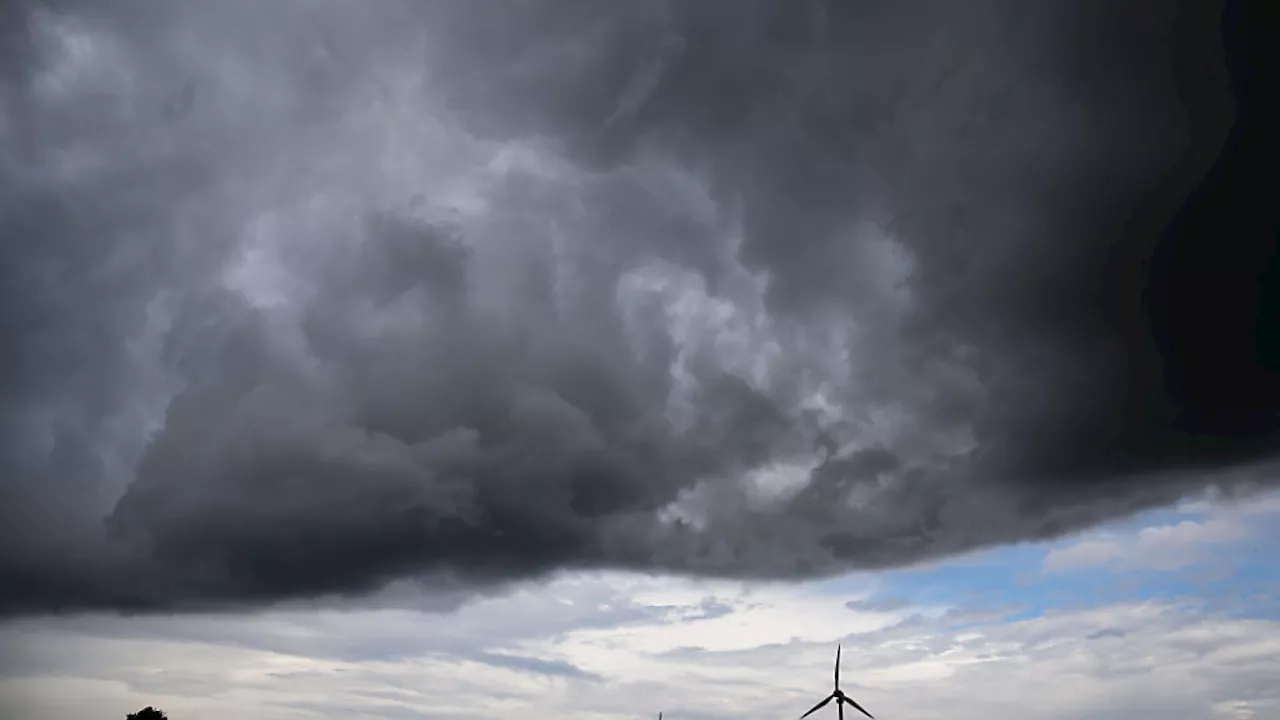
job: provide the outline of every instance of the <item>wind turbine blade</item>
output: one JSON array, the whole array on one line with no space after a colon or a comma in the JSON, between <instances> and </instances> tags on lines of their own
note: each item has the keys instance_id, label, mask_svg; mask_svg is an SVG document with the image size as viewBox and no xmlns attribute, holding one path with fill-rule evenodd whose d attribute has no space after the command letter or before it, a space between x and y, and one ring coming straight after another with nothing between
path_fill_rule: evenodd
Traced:
<instances>
[{"instance_id":1,"label":"wind turbine blade","mask_svg":"<svg viewBox=\"0 0 1280 720\"><path fill-rule=\"evenodd\" d=\"M803 715L801 716L800 720L812 714L823 707L831 701L835 696L834 694L829 696L815 706Z\"/></svg>"},{"instance_id":2,"label":"wind turbine blade","mask_svg":"<svg viewBox=\"0 0 1280 720\"><path fill-rule=\"evenodd\" d=\"M836 690L839 690L839 674L841 651L841 645L838 643L837 650L837 654L834 672L834 686Z\"/></svg>"},{"instance_id":3,"label":"wind turbine blade","mask_svg":"<svg viewBox=\"0 0 1280 720\"><path fill-rule=\"evenodd\" d=\"M865 715L872 720L875 718L866 710L862 707L855 701L845 696L843 699Z\"/></svg>"}]
</instances>

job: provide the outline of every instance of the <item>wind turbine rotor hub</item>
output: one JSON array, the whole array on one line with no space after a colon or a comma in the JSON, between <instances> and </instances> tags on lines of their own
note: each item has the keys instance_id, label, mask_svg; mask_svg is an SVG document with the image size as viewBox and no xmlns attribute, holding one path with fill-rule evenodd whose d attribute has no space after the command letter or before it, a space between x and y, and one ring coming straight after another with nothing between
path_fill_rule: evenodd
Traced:
<instances>
[{"instance_id":1,"label":"wind turbine rotor hub","mask_svg":"<svg viewBox=\"0 0 1280 720\"><path fill-rule=\"evenodd\" d=\"M834 671L834 687L833 692L803 715L799 720L803 720L835 700L837 705L839 720L844 720L843 706L847 704L859 711L869 719L874 720L874 717L855 701L845 695L839 686L841 646L837 645L836 661Z\"/></svg>"}]
</instances>

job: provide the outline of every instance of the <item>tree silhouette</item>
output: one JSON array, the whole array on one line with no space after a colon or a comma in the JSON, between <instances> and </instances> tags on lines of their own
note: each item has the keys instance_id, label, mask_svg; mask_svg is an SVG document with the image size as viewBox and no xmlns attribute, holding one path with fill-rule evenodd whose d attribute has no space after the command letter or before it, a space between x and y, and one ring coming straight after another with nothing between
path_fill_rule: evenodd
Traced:
<instances>
[{"instance_id":1,"label":"tree silhouette","mask_svg":"<svg viewBox=\"0 0 1280 720\"><path fill-rule=\"evenodd\" d=\"M150 706L149 706L135 713L130 713L125 720L168 720L167 715L162 711Z\"/></svg>"}]
</instances>

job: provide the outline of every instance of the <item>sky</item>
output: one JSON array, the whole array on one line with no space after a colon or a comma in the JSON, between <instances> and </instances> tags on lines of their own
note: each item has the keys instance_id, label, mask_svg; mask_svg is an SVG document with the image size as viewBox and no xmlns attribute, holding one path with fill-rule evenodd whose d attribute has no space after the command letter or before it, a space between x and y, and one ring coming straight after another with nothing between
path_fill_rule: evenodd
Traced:
<instances>
[{"instance_id":1,"label":"sky","mask_svg":"<svg viewBox=\"0 0 1280 720\"><path fill-rule=\"evenodd\" d=\"M842 688L878 718L956 718L1242 720L1280 718L1280 570L1272 550L1280 540L1280 494L1272 494L1230 504L1204 496L1055 541L985 550L932 565L797 584L690 579L615 572L572 573L479 600L448 614L407 608L324 610L293 608L253 614L132 617L98 615L11 622L0 634L12 654L0 673L0 715L16 718L118 717L152 703L176 718L495 718L534 713L570 718L650 717L705 719L750 716L796 718L829 692L836 643L842 643ZM818 717L835 717L830 705Z\"/></svg>"},{"instance_id":2,"label":"sky","mask_svg":"<svg viewBox=\"0 0 1280 720\"><path fill-rule=\"evenodd\" d=\"M1095 718L1112 699L1136 712L1265 714L1273 569L1264 554L1280 476L1280 266L1256 90L1267 87L1239 30L1257 27L1236 2L1141 0L1135 3L770 0L512 0L505 2L18 0L0 6L0 543L0 624L6 705L21 719L154 701L183 716L214 712L343 714L383 697L382 714L473 716L457 699L482 686L488 712L622 713L661 695L671 716L720 717L755 707L784 712L842 638L869 705L898 718L950 709L1000 665L1003 712Z\"/></svg>"}]
</instances>

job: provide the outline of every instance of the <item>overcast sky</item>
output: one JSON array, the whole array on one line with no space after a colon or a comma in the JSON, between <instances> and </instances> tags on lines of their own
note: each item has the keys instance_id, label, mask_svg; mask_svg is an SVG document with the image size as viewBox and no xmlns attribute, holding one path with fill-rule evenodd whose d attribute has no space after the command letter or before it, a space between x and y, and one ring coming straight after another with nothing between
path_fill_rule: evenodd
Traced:
<instances>
[{"instance_id":1,"label":"overcast sky","mask_svg":"<svg viewBox=\"0 0 1280 720\"><path fill-rule=\"evenodd\" d=\"M484 688L483 712L629 713L662 697L674 719L801 706L839 638L872 706L905 718L957 707L963 687L998 687L1003 699L964 700L978 711L1090 718L1110 699L1152 712L1185 699L1187 718L1267 707L1256 673L1275 661L1273 618L1257 607L1221 608L1228 591L1185 574L1244 565L1259 594L1272 577L1244 560L1273 504L1280 420L1280 346L1262 337L1280 321L1264 269L1276 241L1270 197L1259 191L1258 123L1243 122L1253 81L1224 53L1213 2L1131 2L720 0L454 2L18 0L0 7L0 595L7 702L21 718L154 701L184 715L297 711L346 716L382 696L390 713L463 717L468 688ZM1002 567L982 596L904 593L896 583L975 582ZM1110 595L1070 591L1080 571L1139 583ZM1140 566L1178 582L1150 591L1127 568ZM1057 679L1054 693L1032 691L1037 677Z\"/></svg>"}]
</instances>

